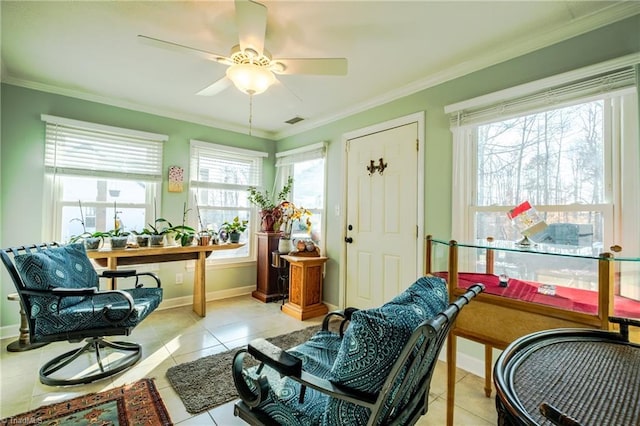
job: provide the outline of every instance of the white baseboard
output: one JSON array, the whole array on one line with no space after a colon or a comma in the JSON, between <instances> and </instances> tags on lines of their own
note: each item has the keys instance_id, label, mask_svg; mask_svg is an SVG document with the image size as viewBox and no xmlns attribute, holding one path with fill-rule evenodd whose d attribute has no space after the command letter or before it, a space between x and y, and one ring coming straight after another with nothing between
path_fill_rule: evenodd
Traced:
<instances>
[{"instance_id":1,"label":"white baseboard","mask_svg":"<svg viewBox=\"0 0 640 426\"><path fill-rule=\"evenodd\" d=\"M256 289L254 284L250 286L239 287L230 289L213 291L206 294L206 302L229 298L249 294ZM183 306L193 305L193 296L191 295L163 300L158 308L160 310L168 309Z\"/></svg>"},{"instance_id":2,"label":"white baseboard","mask_svg":"<svg viewBox=\"0 0 640 426\"><path fill-rule=\"evenodd\" d=\"M481 378L485 378L485 369L484 358L480 359L459 351L458 350L456 357L456 366L460 368ZM438 359L446 363L447 355L447 345L446 340L441 351Z\"/></svg>"},{"instance_id":3,"label":"white baseboard","mask_svg":"<svg viewBox=\"0 0 640 426\"><path fill-rule=\"evenodd\" d=\"M0 328L0 339L12 338L20 336L19 335L19 329L20 325L18 324L14 324L16 325L9 325L1 327Z\"/></svg>"}]
</instances>

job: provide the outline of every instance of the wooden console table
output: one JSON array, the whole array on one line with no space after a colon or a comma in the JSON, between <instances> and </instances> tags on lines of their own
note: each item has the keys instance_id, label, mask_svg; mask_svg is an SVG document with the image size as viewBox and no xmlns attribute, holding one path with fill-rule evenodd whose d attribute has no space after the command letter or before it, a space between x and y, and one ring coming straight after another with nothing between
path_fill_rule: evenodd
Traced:
<instances>
[{"instance_id":1,"label":"wooden console table","mask_svg":"<svg viewBox=\"0 0 640 426\"><path fill-rule=\"evenodd\" d=\"M206 280L205 276L206 266L206 259L214 250L226 250L237 249L245 244L221 244L215 245L199 246L195 245L186 247L174 246L140 248L116 250L108 250L88 251L87 255L99 265L114 271L120 266L177 261L196 260L195 264L193 298L193 311L201 317L206 317ZM115 289L116 283L112 280L110 287Z\"/></svg>"},{"instance_id":2,"label":"wooden console table","mask_svg":"<svg viewBox=\"0 0 640 426\"><path fill-rule=\"evenodd\" d=\"M301 257L289 255L280 256L289 262L290 266L289 275L289 301L282 306L282 312L283 312L299 320L304 320L326 314L328 310L327 306L322 303L322 283L323 269L325 262L329 259L326 257Z\"/></svg>"}]
</instances>

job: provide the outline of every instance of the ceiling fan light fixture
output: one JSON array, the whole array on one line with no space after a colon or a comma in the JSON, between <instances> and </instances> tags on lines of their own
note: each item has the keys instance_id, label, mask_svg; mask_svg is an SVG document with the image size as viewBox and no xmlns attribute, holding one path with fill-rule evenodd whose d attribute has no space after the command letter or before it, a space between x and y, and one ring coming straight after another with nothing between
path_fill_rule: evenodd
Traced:
<instances>
[{"instance_id":1,"label":"ceiling fan light fixture","mask_svg":"<svg viewBox=\"0 0 640 426\"><path fill-rule=\"evenodd\" d=\"M239 64L235 64L229 67L226 72L226 76L230 79L237 88L244 93L254 95L262 93L268 89L276 80L274 74L268 69L264 67L249 63L243 63Z\"/></svg>"}]
</instances>

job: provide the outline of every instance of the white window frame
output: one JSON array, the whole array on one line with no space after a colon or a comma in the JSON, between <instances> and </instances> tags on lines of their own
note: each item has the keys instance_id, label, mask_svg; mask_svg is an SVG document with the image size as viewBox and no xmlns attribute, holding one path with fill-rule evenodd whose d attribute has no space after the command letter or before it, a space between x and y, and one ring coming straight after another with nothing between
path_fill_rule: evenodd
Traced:
<instances>
[{"instance_id":1,"label":"white window frame","mask_svg":"<svg viewBox=\"0 0 640 426\"><path fill-rule=\"evenodd\" d=\"M595 84L582 90L562 90L574 87L573 82L579 82L624 68L631 72L632 77L640 59L640 55L634 54L611 61L497 92L445 107L445 112L451 116L451 130L454 136L452 214L452 238L461 241L473 241L475 237L475 213L481 211L498 211L494 208L475 205L477 184L476 145L474 129L482 124L532 112L558 108L564 105L596 99L607 99L604 113L605 129L610 129L610 133L604 135L608 151L605 158L609 181L605 182L607 195L605 204L592 207L602 210L605 216L604 244L605 249L624 240L625 252L639 254L640 231L631 212L640 205L637 185L624 185L625 181L638 182L638 111L637 90L634 84L630 86L629 72L615 80L604 76L601 85ZM584 206L563 206L566 211L584 210ZM535 205L536 209L546 212L553 207ZM635 123L618 127L614 123L623 121ZM497 210L504 211L504 205ZM554 211L558 211L557 206L553 206Z\"/></svg>"},{"instance_id":2,"label":"white window frame","mask_svg":"<svg viewBox=\"0 0 640 426\"><path fill-rule=\"evenodd\" d=\"M198 188L210 188L245 190L250 186L262 186L263 172L263 159L268 157L268 153L264 152L240 148L193 139L190 142L190 173L189 194L195 209L195 194ZM255 182L244 185L227 184L206 182L200 182L196 179L199 166L199 151L211 156L221 155L227 157L241 157L245 160L253 161L255 165L254 174ZM255 262L257 257L257 240L252 230L258 229L258 216L253 206L234 206L232 210L244 210L248 212L250 217L249 221L250 225L247 231L251 233L246 237L250 247L247 256L216 258L215 253L207 259L207 264L219 267L236 266L249 262ZM189 224L199 230L198 216L193 214ZM221 206L214 208L223 210L226 208Z\"/></svg>"},{"instance_id":3,"label":"white window frame","mask_svg":"<svg viewBox=\"0 0 640 426\"><path fill-rule=\"evenodd\" d=\"M327 143L323 141L321 142L290 150L276 153L276 175L274 188L282 188L286 183L289 177L293 175L293 167L298 163L316 159L323 159L324 175L324 179L322 183L323 193L323 205L321 209L312 209L305 206L295 206L298 207L305 207L313 214L322 214L320 241L320 248L321 252L325 252L326 246L326 213L327 193L326 189L327 175L328 171L326 157ZM292 188L292 196L295 196L296 184L295 179ZM292 197L292 202L295 202Z\"/></svg>"},{"instance_id":4,"label":"white window frame","mask_svg":"<svg viewBox=\"0 0 640 426\"><path fill-rule=\"evenodd\" d=\"M42 237L46 240L62 240L62 211L64 207L77 205L78 200L60 200L63 193L61 177L68 176L110 180L144 181L146 185L145 203L120 203L117 207L141 207L145 209L145 220L153 217L154 201L159 202L161 194L163 142L169 140L167 135L159 134L42 114L40 119L45 122L45 142L44 211L53 213L43 215ZM87 157L85 153L92 150L75 150L65 142L64 137L82 139L85 144L97 147L112 149L118 161L103 161L103 158ZM137 146L151 148L152 157L140 157L138 153L144 151L136 151L129 148ZM111 203L82 200L84 207L104 207ZM110 228L99 231L109 232Z\"/></svg>"}]
</instances>

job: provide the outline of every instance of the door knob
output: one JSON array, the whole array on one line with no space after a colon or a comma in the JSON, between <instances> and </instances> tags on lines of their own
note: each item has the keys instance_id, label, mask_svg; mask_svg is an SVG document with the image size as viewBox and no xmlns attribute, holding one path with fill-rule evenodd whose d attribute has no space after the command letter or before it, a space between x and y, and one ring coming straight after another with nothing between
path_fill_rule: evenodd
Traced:
<instances>
[{"instance_id":1,"label":"door knob","mask_svg":"<svg viewBox=\"0 0 640 426\"><path fill-rule=\"evenodd\" d=\"M353 242L353 238L349 237L345 237L345 242L347 243L351 243Z\"/></svg>"}]
</instances>

